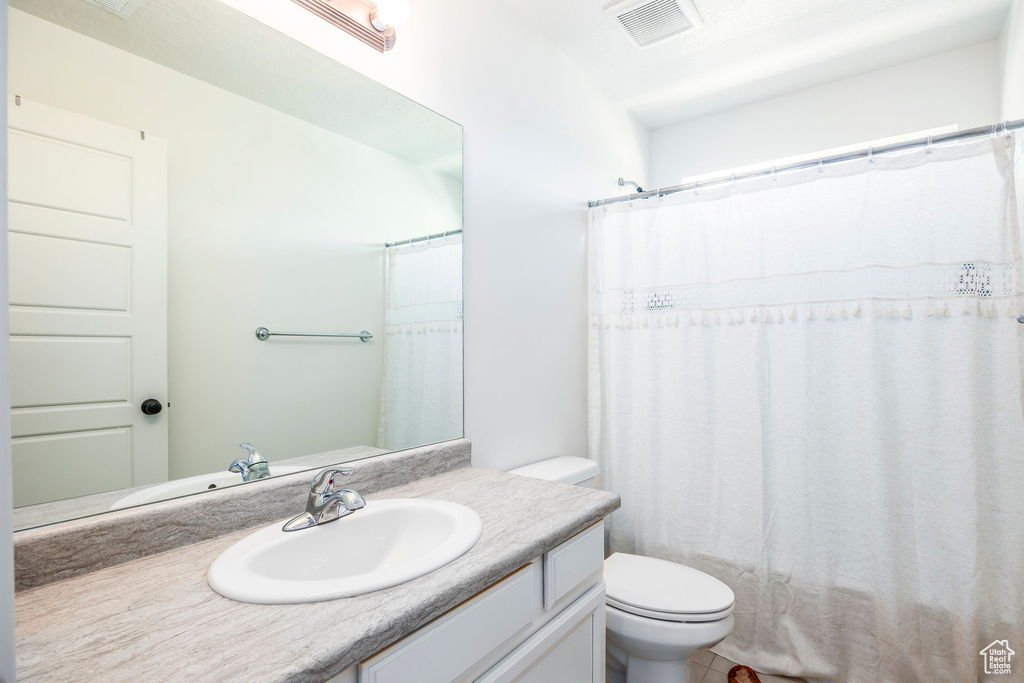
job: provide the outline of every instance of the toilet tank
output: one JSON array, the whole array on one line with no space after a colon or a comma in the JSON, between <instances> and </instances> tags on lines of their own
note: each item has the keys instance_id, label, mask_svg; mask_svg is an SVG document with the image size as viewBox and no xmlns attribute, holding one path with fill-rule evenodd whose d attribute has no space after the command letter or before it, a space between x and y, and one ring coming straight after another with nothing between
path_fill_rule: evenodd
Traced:
<instances>
[{"instance_id":1,"label":"toilet tank","mask_svg":"<svg viewBox=\"0 0 1024 683\"><path fill-rule=\"evenodd\" d=\"M593 488L599 471L599 466L594 461L584 458L572 456L564 456L542 461L511 470L510 473L551 481L578 485Z\"/></svg>"}]
</instances>

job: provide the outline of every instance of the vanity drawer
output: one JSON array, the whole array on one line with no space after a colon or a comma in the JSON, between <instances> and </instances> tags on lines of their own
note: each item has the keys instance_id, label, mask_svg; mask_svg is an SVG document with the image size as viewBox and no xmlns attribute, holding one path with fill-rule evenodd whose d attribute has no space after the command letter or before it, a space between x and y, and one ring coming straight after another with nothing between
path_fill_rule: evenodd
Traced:
<instances>
[{"instance_id":1,"label":"vanity drawer","mask_svg":"<svg viewBox=\"0 0 1024 683\"><path fill-rule=\"evenodd\" d=\"M483 659L529 625L540 610L540 588L533 566L527 565L476 597L360 664L358 670L358 683L406 683L410 681L454 681L460 679Z\"/></svg>"},{"instance_id":2,"label":"vanity drawer","mask_svg":"<svg viewBox=\"0 0 1024 683\"><path fill-rule=\"evenodd\" d=\"M603 571L604 553L604 544L603 521L580 533L544 555L544 611L550 611L557 601L568 594L594 573Z\"/></svg>"}]
</instances>

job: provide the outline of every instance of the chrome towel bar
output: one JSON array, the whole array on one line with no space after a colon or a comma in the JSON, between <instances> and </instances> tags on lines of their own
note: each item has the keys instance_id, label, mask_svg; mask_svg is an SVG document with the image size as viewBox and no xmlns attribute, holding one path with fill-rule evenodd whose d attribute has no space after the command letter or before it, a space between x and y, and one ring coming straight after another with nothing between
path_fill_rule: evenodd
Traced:
<instances>
[{"instance_id":1,"label":"chrome towel bar","mask_svg":"<svg viewBox=\"0 0 1024 683\"><path fill-rule=\"evenodd\" d=\"M265 327L259 327L255 333L257 339L264 341L268 340L271 336L308 337L343 338L358 338L363 342L367 342L373 338L373 334L365 330L358 333L311 333L289 332L274 332Z\"/></svg>"}]
</instances>

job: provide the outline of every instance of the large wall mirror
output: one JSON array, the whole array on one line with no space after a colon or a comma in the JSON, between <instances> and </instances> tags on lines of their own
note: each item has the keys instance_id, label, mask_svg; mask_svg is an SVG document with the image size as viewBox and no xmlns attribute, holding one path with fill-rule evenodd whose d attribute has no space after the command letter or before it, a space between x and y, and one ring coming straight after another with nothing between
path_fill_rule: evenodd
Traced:
<instances>
[{"instance_id":1,"label":"large wall mirror","mask_svg":"<svg viewBox=\"0 0 1024 683\"><path fill-rule=\"evenodd\" d=\"M458 125L214 0L145 0L128 20L82 0L12 0L9 19L9 240L14 518L21 529L343 462L462 436L462 128Z\"/></svg>"}]
</instances>

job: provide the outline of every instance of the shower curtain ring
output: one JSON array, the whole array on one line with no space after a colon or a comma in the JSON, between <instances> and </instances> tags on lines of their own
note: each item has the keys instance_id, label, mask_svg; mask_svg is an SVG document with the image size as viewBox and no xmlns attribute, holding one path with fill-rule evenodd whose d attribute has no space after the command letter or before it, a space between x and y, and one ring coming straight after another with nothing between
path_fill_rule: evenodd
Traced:
<instances>
[{"instance_id":1,"label":"shower curtain ring","mask_svg":"<svg viewBox=\"0 0 1024 683\"><path fill-rule=\"evenodd\" d=\"M932 146L933 142L932 137L933 136L929 135L926 140L926 154L931 154L932 152Z\"/></svg>"}]
</instances>

